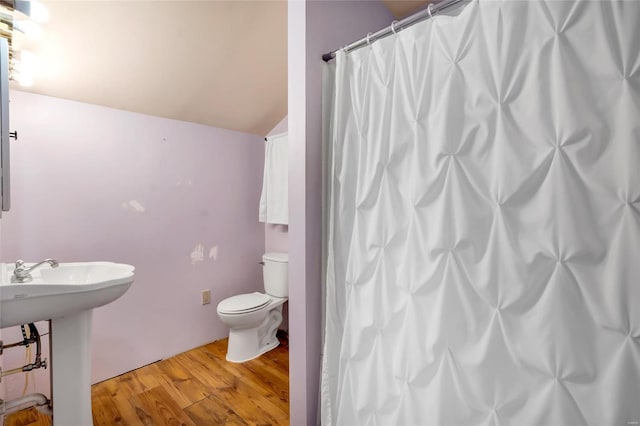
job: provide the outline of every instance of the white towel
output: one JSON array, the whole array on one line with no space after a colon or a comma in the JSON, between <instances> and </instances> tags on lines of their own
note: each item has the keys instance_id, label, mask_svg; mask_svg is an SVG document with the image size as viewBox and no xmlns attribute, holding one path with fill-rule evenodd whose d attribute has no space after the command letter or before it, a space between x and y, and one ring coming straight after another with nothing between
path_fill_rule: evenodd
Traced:
<instances>
[{"instance_id":1,"label":"white towel","mask_svg":"<svg viewBox=\"0 0 640 426\"><path fill-rule=\"evenodd\" d=\"M287 133L271 137L267 137L265 144L265 159L263 184L259 210L259 221L275 224L288 224L288 136Z\"/></svg>"}]
</instances>

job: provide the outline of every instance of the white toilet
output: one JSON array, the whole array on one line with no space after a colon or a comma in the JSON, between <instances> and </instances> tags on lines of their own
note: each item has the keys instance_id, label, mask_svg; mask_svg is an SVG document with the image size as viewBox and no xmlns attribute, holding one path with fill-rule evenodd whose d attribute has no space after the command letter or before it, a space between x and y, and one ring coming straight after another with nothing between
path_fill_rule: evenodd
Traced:
<instances>
[{"instance_id":1,"label":"white toilet","mask_svg":"<svg viewBox=\"0 0 640 426\"><path fill-rule=\"evenodd\" d=\"M288 253L265 253L263 257L263 278L265 293L258 292L238 295L222 300L217 307L218 317L230 328L227 355L227 361L240 363L253 359L278 346L279 342L275 335L282 320L282 308L288 297Z\"/></svg>"}]
</instances>

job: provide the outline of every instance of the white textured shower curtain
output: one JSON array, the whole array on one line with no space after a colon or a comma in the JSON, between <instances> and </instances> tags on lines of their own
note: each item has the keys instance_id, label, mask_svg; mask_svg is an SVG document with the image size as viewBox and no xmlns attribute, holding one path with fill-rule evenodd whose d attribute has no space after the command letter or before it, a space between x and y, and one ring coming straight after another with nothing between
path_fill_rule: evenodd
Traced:
<instances>
[{"instance_id":1,"label":"white textured shower curtain","mask_svg":"<svg viewBox=\"0 0 640 426\"><path fill-rule=\"evenodd\" d=\"M323 424L345 425L631 425L640 423L640 1L487 1L479 0L346 55L338 54L330 142L326 325L321 399Z\"/></svg>"}]
</instances>

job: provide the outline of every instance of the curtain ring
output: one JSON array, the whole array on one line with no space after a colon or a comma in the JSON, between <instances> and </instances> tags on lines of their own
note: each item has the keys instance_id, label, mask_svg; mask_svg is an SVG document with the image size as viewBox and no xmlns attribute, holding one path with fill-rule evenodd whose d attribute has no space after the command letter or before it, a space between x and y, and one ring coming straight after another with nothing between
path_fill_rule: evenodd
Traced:
<instances>
[{"instance_id":1,"label":"curtain ring","mask_svg":"<svg viewBox=\"0 0 640 426\"><path fill-rule=\"evenodd\" d=\"M392 30L393 34L397 34L397 33L395 29L395 25L396 25L398 21L396 20L394 20L391 24L391 32Z\"/></svg>"},{"instance_id":2,"label":"curtain ring","mask_svg":"<svg viewBox=\"0 0 640 426\"><path fill-rule=\"evenodd\" d=\"M430 19L433 18L432 9L432 3L430 3L427 8L427 12L429 16Z\"/></svg>"},{"instance_id":3,"label":"curtain ring","mask_svg":"<svg viewBox=\"0 0 640 426\"><path fill-rule=\"evenodd\" d=\"M370 37L372 34L373 33L369 32L366 37L366 41L368 46L370 47L371 46Z\"/></svg>"}]
</instances>

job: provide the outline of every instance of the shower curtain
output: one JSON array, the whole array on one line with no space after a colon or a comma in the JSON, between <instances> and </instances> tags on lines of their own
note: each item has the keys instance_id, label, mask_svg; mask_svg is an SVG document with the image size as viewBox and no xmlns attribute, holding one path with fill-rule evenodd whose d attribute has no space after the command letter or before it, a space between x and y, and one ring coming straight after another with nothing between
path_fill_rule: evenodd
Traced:
<instances>
[{"instance_id":1,"label":"shower curtain","mask_svg":"<svg viewBox=\"0 0 640 426\"><path fill-rule=\"evenodd\" d=\"M325 329L321 397L322 423L342 425L637 425L640 420L640 1L488 1L480 0L416 25L349 54L337 53L329 138Z\"/></svg>"}]
</instances>

